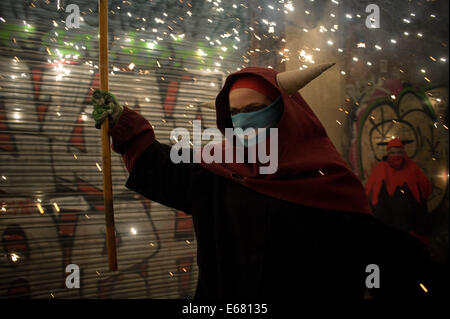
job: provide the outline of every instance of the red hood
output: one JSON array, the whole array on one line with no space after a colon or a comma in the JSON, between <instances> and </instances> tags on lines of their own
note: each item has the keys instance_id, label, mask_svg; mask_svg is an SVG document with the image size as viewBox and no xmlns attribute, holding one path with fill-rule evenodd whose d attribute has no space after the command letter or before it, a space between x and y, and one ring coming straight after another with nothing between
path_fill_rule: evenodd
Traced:
<instances>
[{"instance_id":1,"label":"red hood","mask_svg":"<svg viewBox=\"0 0 450 319\"><path fill-rule=\"evenodd\" d=\"M277 85L276 76L277 72L273 69L254 67L249 67L228 76L222 89L216 99L217 126L223 135L226 128L233 128L229 107L229 90L235 79L244 74L253 74L261 77L276 87L282 96L284 107L284 112L278 125L278 170L273 174L259 174L258 166L267 166L257 163L200 163L204 168L217 174L236 181L253 190L276 198L308 206L335 210L371 213L363 186L330 141L324 128L309 106L298 92L290 96Z\"/></svg>"}]
</instances>

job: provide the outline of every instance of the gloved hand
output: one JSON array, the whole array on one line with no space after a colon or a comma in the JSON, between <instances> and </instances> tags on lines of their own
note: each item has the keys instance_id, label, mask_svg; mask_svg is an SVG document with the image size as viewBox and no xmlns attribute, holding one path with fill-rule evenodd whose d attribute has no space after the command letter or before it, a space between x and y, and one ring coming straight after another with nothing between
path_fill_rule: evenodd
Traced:
<instances>
[{"instance_id":1,"label":"gloved hand","mask_svg":"<svg viewBox=\"0 0 450 319\"><path fill-rule=\"evenodd\" d=\"M107 91L99 90L98 89L94 91L92 98L93 107L93 111L92 116L95 121L95 128L100 129L102 123L108 115L110 119L110 127L112 128L117 122L123 111L123 107L117 100L114 95Z\"/></svg>"}]
</instances>

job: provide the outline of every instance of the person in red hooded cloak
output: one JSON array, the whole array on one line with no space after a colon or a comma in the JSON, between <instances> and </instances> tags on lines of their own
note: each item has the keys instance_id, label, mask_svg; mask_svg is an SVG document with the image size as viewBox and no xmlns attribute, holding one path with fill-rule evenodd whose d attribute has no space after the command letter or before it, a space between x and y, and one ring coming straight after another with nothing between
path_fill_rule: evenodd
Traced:
<instances>
[{"instance_id":1,"label":"person in red hooded cloak","mask_svg":"<svg viewBox=\"0 0 450 319\"><path fill-rule=\"evenodd\" d=\"M410 234L418 238L428 245L428 240L427 236L429 232L430 224L428 216L427 201L432 191L432 185L420 167L407 156L402 141L397 138L393 138L387 145L387 156L375 166L365 186L366 192L370 199L371 206L376 217L387 224Z\"/></svg>"},{"instance_id":2,"label":"person in red hooded cloak","mask_svg":"<svg viewBox=\"0 0 450 319\"><path fill-rule=\"evenodd\" d=\"M393 296L422 294L419 282L425 282L423 267L427 261L426 252L419 243L384 225L373 217L363 186L333 145L321 123L298 91L332 64L308 68L303 71L277 72L271 68L248 67L228 76L215 101L208 104L215 109L218 129L225 135L227 128L245 128L256 122L258 127L278 128L277 136L271 134L260 143L278 143L278 161L276 171L269 174L260 174L261 162L195 162L175 164L170 158L171 146L159 143L149 122L138 113L126 107L122 107L106 92L94 91L94 117L97 127L104 117L111 114L113 149L122 155L130 175L125 186L149 199L185 212L192 217L195 230L197 249L198 278L195 299L264 299L314 297L338 297L362 298L366 289L367 267L375 263L380 269L380 286L374 295ZM222 148L236 148L235 144L223 141ZM244 148L259 147L258 143Z\"/></svg>"}]
</instances>

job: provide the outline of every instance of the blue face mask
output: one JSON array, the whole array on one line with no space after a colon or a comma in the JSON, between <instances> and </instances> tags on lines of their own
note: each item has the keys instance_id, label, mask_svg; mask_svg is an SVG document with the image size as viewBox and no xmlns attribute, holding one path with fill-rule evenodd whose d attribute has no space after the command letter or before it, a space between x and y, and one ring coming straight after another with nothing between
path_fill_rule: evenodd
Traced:
<instances>
[{"instance_id":1,"label":"blue face mask","mask_svg":"<svg viewBox=\"0 0 450 319\"><path fill-rule=\"evenodd\" d=\"M258 143L263 141L268 136L269 132L269 128L275 127L278 123L282 116L284 107L282 98L281 96L276 99L269 105L262 109L257 111L245 113L239 113L231 116L232 122L234 128L240 128L244 131L248 128L252 128L258 133L258 128L266 128L266 133L260 134L249 136L241 136L238 134L236 134L238 139L247 147Z\"/></svg>"}]
</instances>

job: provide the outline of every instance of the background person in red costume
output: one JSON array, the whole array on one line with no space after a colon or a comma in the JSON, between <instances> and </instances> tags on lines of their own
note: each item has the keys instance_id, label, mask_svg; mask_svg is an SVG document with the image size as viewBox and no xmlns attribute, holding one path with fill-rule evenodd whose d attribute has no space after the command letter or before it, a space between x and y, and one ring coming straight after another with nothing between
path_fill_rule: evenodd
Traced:
<instances>
[{"instance_id":1,"label":"background person in red costume","mask_svg":"<svg viewBox=\"0 0 450 319\"><path fill-rule=\"evenodd\" d=\"M362 185L332 144L323 126L298 91L310 81L332 65L328 64L309 68L304 71L278 72L268 68L249 67L228 76L222 90L210 105L215 109L218 129L224 134L226 128L266 127L278 129L278 138L275 142L272 134L259 143L278 143L278 169L271 174L260 174L261 162L227 163L173 163L170 157L171 146L159 143L149 122L136 112L120 104L109 92L95 91L93 95L94 117L97 128L106 116L111 116L113 146L115 151L121 153L130 175L126 186L149 199L185 212L193 217L197 243L198 282L195 297L201 299L260 299L265 300L277 298L362 298L366 288L366 266L377 263L381 272L380 287L375 295L390 296L424 294L418 283L428 285L423 267L427 264L428 256L420 241L386 226L373 217ZM249 143L246 148L257 147L258 143ZM224 140L222 148L228 147Z\"/></svg>"},{"instance_id":2,"label":"background person in red costume","mask_svg":"<svg viewBox=\"0 0 450 319\"><path fill-rule=\"evenodd\" d=\"M393 138L387 145L387 156L375 166L365 186L375 216L387 224L410 234L420 239L426 244L428 244L427 235L429 231L429 222L427 206L427 200L432 191L432 185L420 167L407 156L402 141L397 138Z\"/></svg>"}]
</instances>

